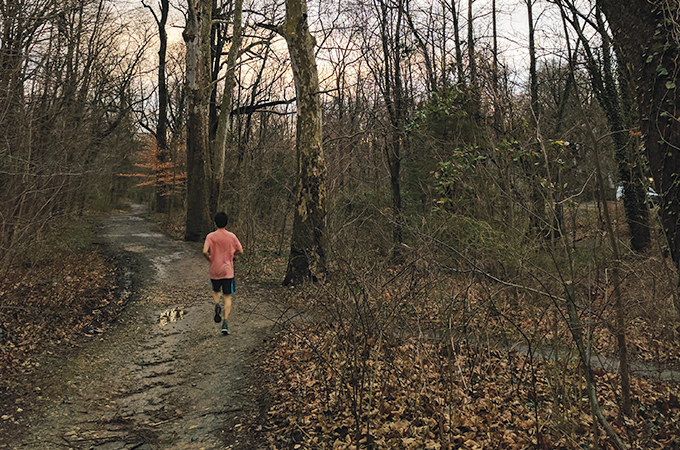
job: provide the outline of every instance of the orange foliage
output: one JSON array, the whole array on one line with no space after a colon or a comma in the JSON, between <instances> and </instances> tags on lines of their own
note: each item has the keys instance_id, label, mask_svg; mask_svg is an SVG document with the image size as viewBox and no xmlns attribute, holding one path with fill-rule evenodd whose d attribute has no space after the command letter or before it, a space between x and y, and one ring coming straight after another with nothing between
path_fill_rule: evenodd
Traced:
<instances>
[{"instance_id":1,"label":"orange foliage","mask_svg":"<svg viewBox=\"0 0 680 450\"><path fill-rule=\"evenodd\" d=\"M135 186L152 186L164 196L180 193L185 187L187 174L182 164L168 160L170 156L165 150L165 156L162 150L158 146L157 141L152 137L148 137L144 139L144 150L139 152L135 153L135 158L138 162L133 165L143 170L143 173L125 174L119 174L119 176L140 178L142 180Z\"/></svg>"}]
</instances>

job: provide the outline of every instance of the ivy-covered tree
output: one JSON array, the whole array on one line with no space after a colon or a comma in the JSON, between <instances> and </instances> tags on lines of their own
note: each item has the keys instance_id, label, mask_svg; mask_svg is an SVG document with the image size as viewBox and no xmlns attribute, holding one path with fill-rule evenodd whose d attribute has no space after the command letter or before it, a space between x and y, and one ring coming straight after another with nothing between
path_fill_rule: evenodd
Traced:
<instances>
[{"instance_id":1,"label":"ivy-covered tree","mask_svg":"<svg viewBox=\"0 0 680 450\"><path fill-rule=\"evenodd\" d=\"M640 128L644 137L647 157L655 185L662 199L660 210L661 221L668 243L670 254L678 271L680 271L680 119L680 94L677 84L680 71L680 26L677 22L678 3L674 0L631 0L624 2L613 0L598 0L598 5L604 13L611 28L621 65L627 69L629 77L635 88L640 120Z\"/></svg>"},{"instance_id":2,"label":"ivy-covered tree","mask_svg":"<svg viewBox=\"0 0 680 450\"><path fill-rule=\"evenodd\" d=\"M569 33L567 23L576 35L593 92L602 108L611 132L615 156L618 166L618 178L623 186L623 203L630 234L630 244L634 251L645 251L651 244L651 235L649 225L649 213L646 198L647 182L638 150L636 135L630 131L634 126L636 108L631 108L631 95L628 77L624 70L617 70L609 32L599 8L594 8L594 17L587 17L583 22L590 23L600 37L597 48L584 30L580 12L573 1L558 1L565 26L565 33Z\"/></svg>"}]
</instances>

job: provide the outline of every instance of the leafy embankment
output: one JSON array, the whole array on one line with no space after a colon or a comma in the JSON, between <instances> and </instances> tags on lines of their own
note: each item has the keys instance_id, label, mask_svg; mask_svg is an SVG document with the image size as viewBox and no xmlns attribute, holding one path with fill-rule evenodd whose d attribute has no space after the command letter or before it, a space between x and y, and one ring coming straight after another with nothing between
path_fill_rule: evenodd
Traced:
<instances>
[{"instance_id":1,"label":"leafy embankment","mask_svg":"<svg viewBox=\"0 0 680 450\"><path fill-rule=\"evenodd\" d=\"M8 389L20 379L21 375L30 372L39 365L36 356L52 350L69 348L103 331L106 325L122 308L124 300L115 296L119 275L112 259L89 241L75 243L61 235L56 246L34 251L30 258L7 269L0 281L0 366L2 370L2 383L0 389ZM84 227L91 227L91 224L79 224Z\"/></svg>"},{"instance_id":2,"label":"leafy embankment","mask_svg":"<svg viewBox=\"0 0 680 450\"><path fill-rule=\"evenodd\" d=\"M260 368L266 379L271 401L259 424L272 448L339 449L373 448L392 449L446 449L469 448L525 449L529 448L558 449L590 448L595 438L592 418L583 380L577 366L569 364L559 369L553 362L533 359L515 352L506 353L470 345L427 342L421 339L378 336L364 339L364 355L349 356L346 343L317 325L300 327L278 334L269 345ZM632 448L646 449L679 448L680 442L680 405L678 387L642 379L635 380L633 391L637 416L634 420L621 418L612 386L619 384L615 375L597 369L596 374L605 415L621 436L627 436ZM600 445L609 449L606 436L599 436Z\"/></svg>"},{"instance_id":3,"label":"leafy embankment","mask_svg":"<svg viewBox=\"0 0 680 450\"><path fill-rule=\"evenodd\" d=\"M567 325L557 307L562 305L516 292L506 297L488 295L490 285L440 276L429 278L422 270L390 272L386 282L377 272L369 272L360 282L278 291L280 304L288 304L300 313L299 320L287 322L257 355L257 370L265 388L259 418L243 425L243 435L262 433L270 449L551 449L613 448L608 438L594 422L582 368ZM632 387L634 417L624 417L620 410L620 377L593 363L598 395L604 416L631 449L657 449L680 448L680 391L676 383L635 376ZM633 270L639 291L630 287L628 342L635 360L650 367L676 367L678 342L672 323L675 316L669 305L658 301L658 291L647 287L647 270ZM587 325L592 352L614 361L616 357L607 284L591 285L591 302L582 302L581 318ZM655 262L647 260L638 263L652 267Z\"/></svg>"}]
</instances>

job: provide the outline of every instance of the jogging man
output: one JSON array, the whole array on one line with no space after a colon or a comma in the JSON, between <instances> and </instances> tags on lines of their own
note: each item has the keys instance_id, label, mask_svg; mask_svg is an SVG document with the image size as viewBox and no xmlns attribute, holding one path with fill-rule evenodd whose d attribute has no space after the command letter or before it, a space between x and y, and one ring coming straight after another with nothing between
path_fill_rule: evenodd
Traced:
<instances>
[{"instance_id":1,"label":"jogging man","mask_svg":"<svg viewBox=\"0 0 680 450\"><path fill-rule=\"evenodd\" d=\"M227 213L219 212L215 215L214 220L217 230L208 234L204 242L203 254L210 263L209 268L209 274L212 286L215 309L214 321L218 323L222 320L222 333L226 335L230 334L227 320L231 311L232 301L232 295L234 291L234 276L233 257L243 253L242 245L234 234L226 230L228 219ZM222 319L222 298L224 315Z\"/></svg>"}]
</instances>

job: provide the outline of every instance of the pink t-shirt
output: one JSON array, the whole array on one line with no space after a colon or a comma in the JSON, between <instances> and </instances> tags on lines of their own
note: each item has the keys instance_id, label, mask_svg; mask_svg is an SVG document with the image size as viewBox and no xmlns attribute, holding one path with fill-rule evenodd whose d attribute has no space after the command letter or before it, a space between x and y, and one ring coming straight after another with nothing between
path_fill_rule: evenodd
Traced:
<instances>
[{"instance_id":1,"label":"pink t-shirt","mask_svg":"<svg viewBox=\"0 0 680 450\"><path fill-rule=\"evenodd\" d=\"M243 252L243 248L235 235L225 229L219 229L208 234L205 240L204 247L204 251L209 249L210 253L210 259L209 274L211 279L219 279L234 278L233 257L235 254L239 254Z\"/></svg>"}]
</instances>

